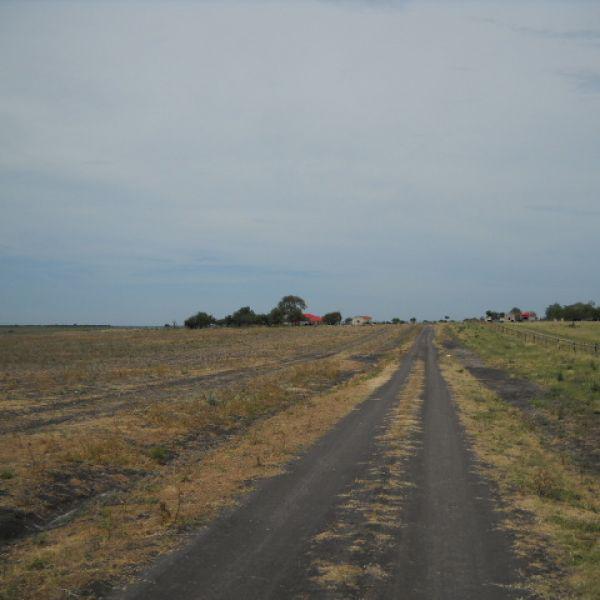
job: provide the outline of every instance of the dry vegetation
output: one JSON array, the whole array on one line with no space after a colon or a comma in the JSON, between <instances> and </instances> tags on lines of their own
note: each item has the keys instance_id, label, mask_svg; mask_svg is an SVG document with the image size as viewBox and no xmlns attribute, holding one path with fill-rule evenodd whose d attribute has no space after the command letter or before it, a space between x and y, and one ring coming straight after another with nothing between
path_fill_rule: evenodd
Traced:
<instances>
[{"instance_id":1,"label":"dry vegetation","mask_svg":"<svg viewBox=\"0 0 600 600\"><path fill-rule=\"evenodd\" d=\"M326 593L328 598L349 598L357 589L366 590L376 587L378 582L390 575L386 561L402 526L402 510L405 489L408 484L404 480L405 463L416 449L417 439L421 424L422 393L424 382L424 365L422 361L416 361L407 382L401 392L398 403L386 419L384 430L376 439L378 452L371 459L363 478L355 481L353 487L342 498L343 503L336 518L330 528L318 534L313 541L313 551L318 558L314 562L314 582L319 590L318 595Z\"/></svg>"},{"instance_id":2,"label":"dry vegetation","mask_svg":"<svg viewBox=\"0 0 600 600\"><path fill-rule=\"evenodd\" d=\"M220 507L235 500L253 478L274 474L301 446L317 438L380 381L371 378L383 368L414 335L414 328L393 326L366 328L297 328L203 331L39 331L0 335L0 355L3 361L0 436L0 526L5 538L14 535L0 550L1 599L95 597L124 574L181 542L185 533L215 514Z\"/></svg>"},{"instance_id":3,"label":"dry vegetation","mask_svg":"<svg viewBox=\"0 0 600 600\"><path fill-rule=\"evenodd\" d=\"M513 370L520 376L527 375L547 393L552 385L547 374L566 360L572 369L566 375L570 380L559 394L572 393L569 406L558 413L553 411L552 404L540 399L529 407L515 405L502 400L465 369L463 364L453 355L443 353L443 372L452 389L462 419L486 475L497 482L501 494L509 508L506 525L516 532L519 552L530 557L530 563L536 571L531 578L533 590L540 598L557 599L596 599L600 597L600 482L595 465L577 459L571 448L581 448L579 422L582 410L586 412L594 393L586 384L589 371L596 373L597 367L590 367L589 357L580 365L569 356L560 352L540 352L538 348L513 339L505 340L495 338L499 334L478 328L455 327L453 331L460 339L496 365ZM568 421L567 426L558 430L552 421ZM575 436L574 446L568 444L570 436ZM592 418L599 413L593 411L587 414ZM557 390L550 398L557 398Z\"/></svg>"},{"instance_id":4,"label":"dry vegetation","mask_svg":"<svg viewBox=\"0 0 600 600\"><path fill-rule=\"evenodd\" d=\"M546 443L556 451L569 454L569 458L600 475L600 448L598 444L600 437L600 359L587 353L578 353L566 348L547 347L506 334L493 327L456 325L452 329L464 345L472 350L485 361L486 365L498 368L509 374L511 378L521 378L533 383L538 389L524 404L528 417L535 421L545 433Z\"/></svg>"}]
</instances>

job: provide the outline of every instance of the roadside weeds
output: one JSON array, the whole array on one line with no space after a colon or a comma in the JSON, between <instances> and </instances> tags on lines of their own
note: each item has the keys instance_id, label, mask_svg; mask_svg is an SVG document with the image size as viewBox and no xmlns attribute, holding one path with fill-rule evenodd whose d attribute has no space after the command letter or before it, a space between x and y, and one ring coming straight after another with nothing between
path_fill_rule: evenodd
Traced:
<instances>
[{"instance_id":1,"label":"roadside weeds","mask_svg":"<svg viewBox=\"0 0 600 600\"><path fill-rule=\"evenodd\" d=\"M460 417L485 475L497 484L500 495L508 509L503 524L517 535L516 551L529 559L532 572L528 574L532 591L543 599L598 599L600 595L600 486L597 478L578 469L564 454L555 451L544 444L540 433L522 410L504 402L467 372L458 361L440 349L442 372L452 391Z\"/></svg>"}]
</instances>

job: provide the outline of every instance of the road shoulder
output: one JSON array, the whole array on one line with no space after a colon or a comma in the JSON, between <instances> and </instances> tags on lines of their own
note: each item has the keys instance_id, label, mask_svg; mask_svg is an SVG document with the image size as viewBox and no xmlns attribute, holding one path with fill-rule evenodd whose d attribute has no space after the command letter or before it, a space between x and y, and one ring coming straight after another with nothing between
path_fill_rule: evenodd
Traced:
<instances>
[{"instance_id":1,"label":"road shoulder","mask_svg":"<svg viewBox=\"0 0 600 600\"><path fill-rule=\"evenodd\" d=\"M502 526L514 532L517 553L528 561L527 575L532 592L541 598L595 598L599 588L597 542L600 523L598 517L600 490L596 477L580 470L565 457L548 446L526 408L497 393L496 388L477 378L477 372L467 368L455 347L441 346L443 375L451 387L461 421L479 460L478 470L496 485L505 509ZM510 394L519 396L518 381L512 380ZM530 394L532 383L523 387L523 396ZM482 361L480 369L486 368Z\"/></svg>"}]
</instances>

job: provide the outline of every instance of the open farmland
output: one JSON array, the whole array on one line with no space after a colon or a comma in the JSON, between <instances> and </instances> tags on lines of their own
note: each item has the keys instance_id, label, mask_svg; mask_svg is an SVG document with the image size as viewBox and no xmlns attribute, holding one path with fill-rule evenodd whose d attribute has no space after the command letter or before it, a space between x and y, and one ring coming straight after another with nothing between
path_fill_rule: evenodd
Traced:
<instances>
[{"instance_id":1,"label":"open farmland","mask_svg":"<svg viewBox=\"0 0 600 600\"><path fill-rule=\"evenodd\" d=\"M262 374L332 356L342 351L357 352L368 342L385 343L391 333L382 328L372 329L339 328L333 329L286 328L225 329L198 331L176 330L126 329L83 330L69 329L6 328L0 335L0 380L2 384L0 432L35 430L64 421L84 420L115 414L141 404L147 404L198 389L218 387Z\"/></svg>"},{"instance_id":2,"label":"open farmland","mask_svg":"<svg viewBox=\"0 0 600 600\"><path fill-rule=\"evenodd\" d=\"M505 325L521 330L528 330L579 342L591 344L600 344L600 322L596 321L579 321L574 323L563 321L533 321L535 322L512 323L506 323Z\"/></svg>"},{"instance_id":3,"label":"open farmland","mask_svg":"<svg viewBox=\"0 0 600 600\"><path fill-rule=\"evenodd\" d=\"M123 564L142 562L145 556L137 547L128 558L110 544L122 538L128 526L143 530L150 536L167 536L185 528L221 504L225 492L199 490L211 498L209 507L205 497L198 512L182 505L181 492L164 492L166 480L177 486L189 479L190 464L195 464L211 450L240 437L254 422L294 407L314 403L341 386L359 385L365 375L373 376L415 336L418 326L380 326L372 327L299 327L201 330L104 329L100 330L18 328L0 333L1 386L0 407L0 543L5 542L2 556L9 574L0 598L35 597L63 598L65 589L95 597L94 580L122 571ZM110 507L131 503L135 496L136 517L123 528L115 524ZM283 432L285 421L276 432L270 432L279 446L294 448ZM272 449L253 458L259 471L268 467ZM324 416L311 417L309 429L319 432L319 422ZM84 553L90 568L74 568ZM253 479L252 469L244 470L242 480Z\"/></svg>"},{"instance_id":4,"label":"open farmland","mask_svg":"<svg viewBox=\"0 0 600 600\"><path fill-rule=\"evenodd\" d=\"M596 598L598 589L598 466L599 362L592 356L541 346L485 325L451 324L439 326L295 327L197 330L91 329L20 329L1 333L3 363L0 447L0 600L85 598L89 599L136 600L309 597L451 599Z\"/></svg>"},{"instance_id":5,"label":"open farmland","mask_svg":"<svg viewBox=\"0 0 600 600\"><path fill-rule=\"evenodd\" d=\"M482 462L484 472L496 482L506 505L511 507L506 522L516 532L518 552L556 565L531 577L536 597L597 599L600 593L599 512L600 478L600 358L586 353L575 353L568 347L546 346L505 333L500 328L477 324L457 324L444 328L444 373L454 392L464 425Z\"/></svg>"}]
</instances>

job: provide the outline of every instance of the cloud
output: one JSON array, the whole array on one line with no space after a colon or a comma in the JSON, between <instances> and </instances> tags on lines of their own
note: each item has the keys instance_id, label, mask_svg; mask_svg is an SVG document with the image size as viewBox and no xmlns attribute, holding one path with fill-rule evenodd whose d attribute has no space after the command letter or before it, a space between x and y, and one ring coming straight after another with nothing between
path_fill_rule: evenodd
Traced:
<instances>
[{"instance_id":1,"label":"cloud","mask_svg":"<svg viewBox=\"0 0 600 600\"><path fill-rule=\"evenodd\" d=\"M529 205L524 208L534 212L555 214L573 217L577 218L582 217L596 217L600 216L600 210L576 207L577 206L561 205Z\"/></svg>"},{"instance_id":2,"label":"cloud","mask_svg":"<svg viewBox=\"0 0 600 600\"><path fill-rule=\"evenodd\" d=\"M87 320L157 323L203 308L219 314L252 302L262 311L291 290L307 296L317 312L334 306L347 313L372 312L379 317L466 315L493 294L517 295L526 287L529 306L557 293L551 279L558 263L565 268L561 287L589 298L600 291L588 275L598 250L596 200L600 186L600 121L596 104L597 76L593 6L575 3L562 4L560 15L537 4L478 3L250 2L215 3L177 1L166 3L0 3L0 68L3 90L0 100L0 239L13 260L0 264L0 285L13 291L3 299L1 320ZM586 44L538 43L535 37L561 37L586 40ZM507 27L488 27L480 18L518 24L524 35L517 36ZM535 255L536 281L519 257ZM565 89L564 77L588 97L584 102ZM565 229L553 215L565 214L575 220ZM559 213L566 197L575 210Z\"/></svg>"},{"instance_id":3,"label":"cloud","mask_svg":"<svg viewBox=\"0 0 600 600\"><path fill-rule=\"evenodd\" d=\"M595 43L600 42L600 29L585 28L577 29L563 29L543 28L520 25L504 22L496 18L476 18L478 22L491 24L517 33L535 37L560 40L587 42L591 42Z\"/></svg>"},{"instance_id":4,"label":"cloud","mask_svg":"<svg viewBox=\"0 0 600 600\"><path fill-rule=\"evenodd\" d=\"M562 76L572 83L576 90L584 94L596 94L600 93L600 72L582 70L578 71L565 71L559 72Z\"/></svg>"}]
</instances>

